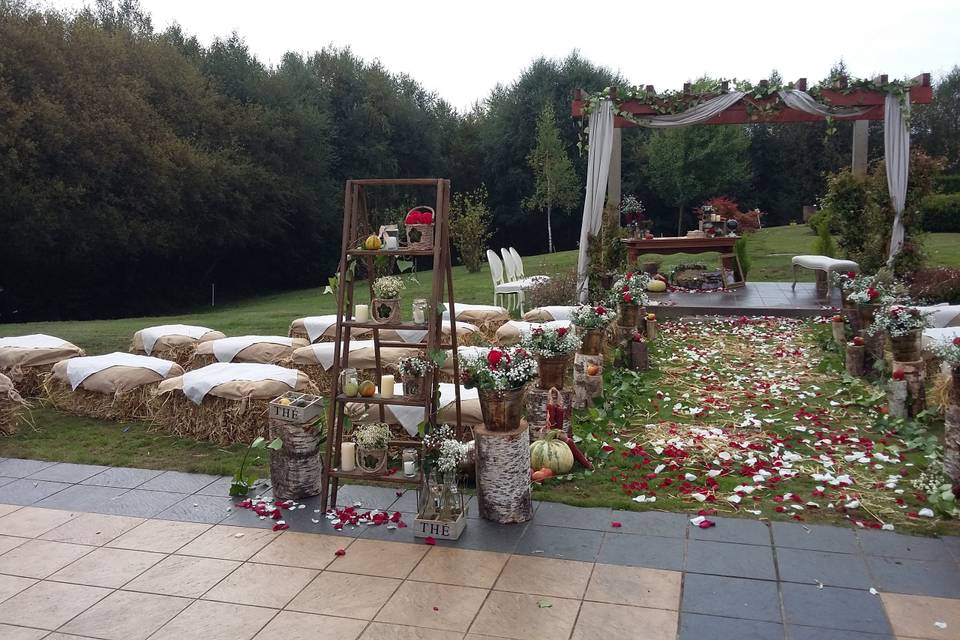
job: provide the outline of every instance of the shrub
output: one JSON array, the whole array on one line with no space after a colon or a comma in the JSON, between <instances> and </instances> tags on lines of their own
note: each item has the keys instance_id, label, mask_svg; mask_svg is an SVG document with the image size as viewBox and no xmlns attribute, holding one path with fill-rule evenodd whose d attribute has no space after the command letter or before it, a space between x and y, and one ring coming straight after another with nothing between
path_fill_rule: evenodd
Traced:
<instances>
[{"instance_id":1,"label":"shrub","mask_svg":"<svg viewBox=\"0 0 960 640\"><path fill-rule=\"evenodd\" d=\"M814 227L817 234L817 238L814 249L814 254L830 257L836 257L837 249L836 244L831 234L829 223L830 219L829 215L820 216L817 226ZM811 218L811 225L814 223Z\"/></svg>"},{"instance_id":2,"label":"shrub","mask_svg":"<svg viewBox=\"0 0 960 640\"><path fill-rule=\"evenodd\" d=\"M960 269L948 267L921 269L914 272L908 284L910 298L930 304L934 304L942 302L953 303L960 301Z\"/></svg>"},{"instance_id":3,"label":"shrub","mask_svg":"<svg viewBox=\"0 0 960 640\"><path fill-rule=\"evenodd\" d=\"M960 193L960 174L953 174L951 175L940 175L935 178L935 187L937 192L947 194L956 193Z\"/></svg>"},{"instance_id":4,"label":"shrub","mask_svg":"<svg viewBox=\"0 0 960 640\"><path fill-rule=\"evenodd\" d=\"M552 275L550 280L541 282L526 290L525 296L528 306L532 308L546 306L559 306L576 304L576 296L577 274L575 268L571 270Z\"/></svg>"},{"instance_id":5,"label":"shrub","mask_svg":"<svg viewBox=\"0 0 960 640\"><path fill-rule=\"evenodd\" d=\"M922 228L928 232L960 232L960 193L945 193L930 195L923 199L920 206L922 214Z\"/></svg>"},{"instance_id":6,"label":"shrub","mask_svg":"<svg viewBox=\"0 0 960 640\"><path fill-rule=\"evenodd\" d=\"M450 232L452 241L458 252L462 261L468 272L475 273L480 271L488 241L492 235L491 223L492 217L487 205L487 191L485 187L481 187L471 192L454 195L451 208Z\"/></svg>"}]
</instances>

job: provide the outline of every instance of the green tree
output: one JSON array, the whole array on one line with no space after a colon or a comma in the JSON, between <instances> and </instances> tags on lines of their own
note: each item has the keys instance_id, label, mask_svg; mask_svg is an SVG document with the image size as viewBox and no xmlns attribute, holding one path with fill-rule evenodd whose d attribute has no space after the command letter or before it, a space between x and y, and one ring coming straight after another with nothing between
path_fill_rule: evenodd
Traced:
<instances>
[{"instance_id":1,"label":"green tree","mask_svg":"<svg viewBox=\"0 0 960 640\"><path fill-rule=\"evenodd\" d=\"M749 183L751 173L747 155L749 140L743 128L738 126L691 126L658 131L651 137L645 148L647 176L659 198L677 209L677 235L683 235L684 215L690 205L711 196L720 195L735 195Z\"/></svg>"},{"instance_id":2,"label":"green tree","mask_svg":"<svg viewBox=\"0 0 960 640\"><path fill-rule=\"evenodd\" d=\"M928 154L943 157L946 161L946 170L950 172L960 171L960 66L956 66L936 83L932 102L927 105L915 105L911 120L911 126L913 138L919 146L923 147Z\"/></svg>"},{"instance_id":3,"label":"green tree","mask_svg":"<svg viewBox=\"0 0 960 640\"><path fill-rule=\"evenodd\" d=\"M580 195L580 183L574 171L573 166L561 142L553 108L548 104L543 108L537 122L537 141L527 160L535 178L535 192L524 201L524 206L531 210L545 210L546 215L548 242L548 252L554 252L554 246L551 220L553 207L557 207L562 211L568 211L575 206Z\"/></svg>"}]
</instances>

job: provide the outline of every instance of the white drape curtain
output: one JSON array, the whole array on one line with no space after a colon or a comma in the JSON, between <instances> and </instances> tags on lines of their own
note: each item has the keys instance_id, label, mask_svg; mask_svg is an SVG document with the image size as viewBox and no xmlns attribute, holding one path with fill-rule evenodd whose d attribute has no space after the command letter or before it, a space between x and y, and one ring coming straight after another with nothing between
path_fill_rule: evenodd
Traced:
<instances>
[{"instance_id":1,"label":"white drape curtain","mask_svg":"<svg viewBox=\"0 0 960 640\"><path fill-rule=\"evenodd\" d=\"M806 92L792 89L778 90L778 95L782 99L786 106L792 109L820 116L831 116L839 118L847 118L859 116L869 110L868 108L836 108L828 107L816 101Z\"/></svg>"},{"instance_id":2,"label":"white drape curtain","mask_svg":"<svg viewBox=\"0 0 960 640\"><path fill-rule=\"evenodd\" d=\"M909 113L910 103L907 99L902 108L899 98L892 94L888 94L885 99L884 124L884 138L886 173L889 194L895 213L889 249L888 265L892 262L904 245L905 233L902 217L904 211L909 172L910 135L903 109Z\"/></svg>"},{"instance_id":3,"label":"white drape curtain","mask_svg":"<svg viewBox=\"0 0 960 640\"><path fill-rule=\"evenodd\" d=\"M706 121L724 111L735 104L746 94L742 92L734 91L713 98L680 113L639 118L635 116L631 121L636 124L651 128L664 128L691 125Z\"/></svg>"},{"instance_id":4,"label":"white drape curtain","mask_svg":"<svg viewBox=\"0 0 960 640\"><path fill-rule=\"evenodd\" d=\"M587 252L590 236L598 233L602 224L603 207L605 203L613 140L614 121L613 106L609 99L600 102L595 110L591 113L588 125L588 136L589 140L585 198L579 248L577 273L578 277L578 299L584 303L588 302L588 277L587 273L588 261Z\"/></svg>"}]
</instances>

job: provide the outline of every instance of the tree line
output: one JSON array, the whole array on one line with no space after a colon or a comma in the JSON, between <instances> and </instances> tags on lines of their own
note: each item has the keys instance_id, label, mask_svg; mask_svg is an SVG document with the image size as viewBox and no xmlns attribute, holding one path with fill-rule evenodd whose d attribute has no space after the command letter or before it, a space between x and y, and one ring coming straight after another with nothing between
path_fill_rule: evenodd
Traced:
<instances>
[{"instance_id":1,"label":"tree line","mask_svg":"<svg viewBox=\"0 0 960 640\"><path fill-rule=\"evenodd\" d=\"M536 187L537 121L548 105L582 195L586 158L577 152L578 123L569 116L572 91L627 84L628 80L573 53L562 60L535 59L515 82L495 87L487 97L463 113L409 76L360 58L347 49L325 48L309 55L287 53L275 67L262 64L236 34L205 46L177 25L158 32L135 0L99 0L94 7L73 13L43 9L22 0L0 0L0 322L148 314L181 309L207 301L212 283L227 297L320 285L335 268L338 257L344 180L359 177L449 177L457 193L486 193L495 248L508 242L527 255L547 251L546 217L532 205L549 200ZM624 191L641 197L656 222L655 232L675 232L677 214L712 195L727 195L768 212L767 225L788 222L823 192L825 173L849 162L850 135L841 122L837 134L824 142L826 124L695 128L664 132L632 131L624 136ZM552 212L552 240L560 250L574 248L579 232L579 198L564 197ZM950 141L931 131L926 139L956 161L957 125L946 113L931 126L952 130ZM689 171L673 154L707 150L697 158L698 188L674 184L677 173ZM875 131L870 152L882 155L881 139Z\"/></svg>"}]
</instances>

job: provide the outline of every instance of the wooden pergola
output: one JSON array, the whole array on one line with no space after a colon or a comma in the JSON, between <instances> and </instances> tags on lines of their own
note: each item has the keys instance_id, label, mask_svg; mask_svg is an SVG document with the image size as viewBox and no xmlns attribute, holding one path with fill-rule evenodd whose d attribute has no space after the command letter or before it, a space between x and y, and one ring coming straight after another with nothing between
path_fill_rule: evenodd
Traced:
<instances>
[{"instance_id":1,"label":"wooden pergola","mask_svg":"<svg viewBox=\"0 0 960 640\"><path fill-rule=\"evenodd\" d=\"M868 127L869 120L883 120L886 92L876 89L848 88L848 78L840 77L829 87L820 88L819 93L823 102L831 107L866 108L865 113L842 119L854 121L852 169L856 175L865 175L867 169ZM823 116L792 109L778 100L775 94L758 99L747 95L735 104L712 118L698 124L727 125L769 123L776 124L823 121ZM639 126L617 114L614 119L614 133L607 193L608 201L619 202L621 195L621 129ZM640 117L662 115L662 109L656 108L665 101L657 97L653 85L646 85L645 92L649 98L645 101L624 101L617 105L619 110ZM908 85L910 104L929 104L933 98L929 72L914 77ZM684 84L683 92L691 101L710 99L728 91L730 85L724 81L719 92L711 94L693 93L691 83ZM576 90L572 104L571 114L577 118L583 118L586 95L582 90ZM790 87L802 91L808 91L807 78L801 78ZM874 79L874 83L881 86L887 84L888 76L882 75ZM757 87L767 89L769 80L760 80ZM610 97L616 101L617 89L611 88Z\"/></svg>"}]
</instances>

